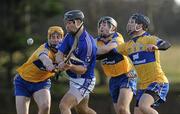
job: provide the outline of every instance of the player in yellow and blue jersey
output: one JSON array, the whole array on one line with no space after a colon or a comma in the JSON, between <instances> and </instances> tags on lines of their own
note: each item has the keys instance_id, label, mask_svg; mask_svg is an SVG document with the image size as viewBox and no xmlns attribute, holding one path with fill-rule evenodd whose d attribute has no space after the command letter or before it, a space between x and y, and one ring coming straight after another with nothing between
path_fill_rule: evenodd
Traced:
<instances>
[{"instance_id":1,"label":"player in yellow and blue jersey","mask_svg":"<svg viewBox=\"0 0 180 114\"><path fill-rule=\"evenodd\" d=\"M161 68L159 50L166 50L171 46L170 43L159 38L157 36L151 35L147 32L150 21L148 17L138 13L137 14L133 14L130 18L127 25L127 30L128 34L132 37L129 41L121 45L118 45L118 48L117 48L119 52L130 57L135 67L138 74L139 80L139 86L137 94L137 103L135 109L135 114L158 114L158 113L154 108L154 106L158 106L160 103L165 102L167 94L169 89L169 85L168 80L165 75Z\"/></svg>"},{"instance_id":2,"label":"player in yellow and blue jersey","mask_svg":"<svg viewBox=\"0 0 180 114\"><path fill-rule=\"evenodd\" d=\"M48 42L45 43L40 46L31 56L24 64L17 69L17 73L14 79L14 84L16 100L16 104L17 114L28 114L29 112L29 104L30 106L31 97L33 97L38 106L39 109L38 114L49 114L50 112L51 97L50 92L51 82L49 78L53 76L55 74L52 72L55 68L55 64L54 66L55 60L55 55L57 52L58 45L61 43L64 36L64 32L62 28L58 26L53 26L48 29Z\"/></svg>"},{"instance_id":3,"label":"player in yellow and blue jersey","mask_svg":"<svg viewBox=\"0 0 180 114\"><path fill-rule=\"evenodd\" d=\"M126 56L120 54L116 48L117 46L122 44L123 42L124 44L124 39L120 33L116 32L117 27L117 23L112 17L106 16L102 16L99 21L97 26L98 30L98 34L99 36L97 39L97 44L98 48L97 53L97 60L101 60L102 67L106 75L106 76L110 78L109 83L109 88L110 94L112 98L114 107L116 114L130 114L130 108L129 110L130 103L133 97L133 92L135 95L136 91L136 72L132 64Z\"/></svg>"}]
</instances>

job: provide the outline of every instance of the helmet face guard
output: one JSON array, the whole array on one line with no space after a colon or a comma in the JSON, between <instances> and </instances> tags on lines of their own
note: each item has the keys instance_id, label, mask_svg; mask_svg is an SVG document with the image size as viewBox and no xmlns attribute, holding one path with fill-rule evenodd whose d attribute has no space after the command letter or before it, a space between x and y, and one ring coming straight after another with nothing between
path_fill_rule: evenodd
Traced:
<instances>
[{"instance_id":1,"label":"helmet face guard","mask_svg":"<svg viewBox=\"0 0 180 114\"><path fill-rule=\"evenodd\" d=\"M143 14L136 13L132 15L131 18L135 20L135 23L140 24L144 25L143 26L143 29L146 30L147 30L150 24L150 21L148 17L143 15Z\"/></svg>"},{"instance_id":2,"label":"helmet face guard","mask_svg":"<svg viewBox=\"0 0 180 114\"><path fill-rule=\"evenodd\" d=\"M117 28L117 22L115 21L116 20L111 17L107 16L103 16L103 18L102 16L98 22L97 28L98 26L98 29L102 21L103 22L107 22L112 25L116 28Z\"/></svg>"},{"instance_id":3,"label":"helmet face guard","mask_svg":"<svg viewBox=\"0 0 180 114\"><path fill-rule=\"evenodd\" d=\"M100 18L97 25L98 33L98 35L102 38L107 38L115 32L117 27L117 22L115 21L116 20L111 17L107 16L104 16ZM100 26L102 23L106 23L108 27L107 29L107 27L103 28L105 27L101 28Z\"/></svg>"},{"instance_id":4,"label":"helmet face guard","mask_svg":"<svg viewBox=\"0 0 180 114\"><path fill-rule=\"evenodd\" d=\"M61 40L62 40L64 36L64 32L62 28L58 26L53 26L49 28L48 31L48 44L50 47L54 47L55 49L56 45L60 44L58 43L62 41ZM53 35L57 36L61 37L61 38L59 42L54 43L54 40L53 42L51 38L52 36Z\"/></svg>"}]
</instances>

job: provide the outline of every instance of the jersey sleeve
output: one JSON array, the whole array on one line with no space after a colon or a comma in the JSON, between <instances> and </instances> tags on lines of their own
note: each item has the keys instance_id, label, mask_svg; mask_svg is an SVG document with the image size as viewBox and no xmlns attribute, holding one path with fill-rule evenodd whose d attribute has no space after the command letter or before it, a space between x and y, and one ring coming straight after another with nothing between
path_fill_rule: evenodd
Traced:
<instances>
[{"instance_id":1,"label":"jersey sleeve","mask_svg":"<svg viewBox=\"0 0 180 114\"><path fill-rule=\"evenodd\" d=\"M120 34L117 35L119 36L114 39L119 46L121 44L124 43L124 40L122 35ZM113 41L113 40L112 39L112 41Z\"/></svg>"},{"instance_id":2,"label":"jersey sleeve","mask_svg":"<svg viewBox=\"0 0 180 114\"><path fill-rule=\"evenodd\" d=\"M157 45L161 43L162 42L164 41L156 36L150 36L148 37L147 38L147 44L152 44Z\"/></svg>"},{"instance_id":3,"label":"jersey sleeve","mask_svg":"<svg viewBox=\"0 0 180 114\"><path fill-rule=\"evenodd\" d=\"M35 51L34 56L38 57L42 54L44 54L48 55L49 50L46 48L46 44L45 44L43 45L42 45Z\"/></svg>"},{"instance_id":4,"label":"jersey sleeve","mask_svg":"<svg viewBox=\"0 0 180 114\"><path fill-rule=\"evenodd\" d=\"M122 43L117 46L117 50L120 54L128 56L127 49L126 51L127 47L126 49L127 45L126 47L127 43Z\"/></svg>"},{"instance_id":5,"label":"jersey sleeve","mask_svg":"<svg viewBox=\"0 0 180 114\"><path fill-rule=\"evenodd\" d=\"M120 54L127 55L126 50L125 51L126 46L124 42L124 41L123 37L120 33L119 36L115 39L118 46L117 45L117 50Z\"/></svg>"}]
</instances>

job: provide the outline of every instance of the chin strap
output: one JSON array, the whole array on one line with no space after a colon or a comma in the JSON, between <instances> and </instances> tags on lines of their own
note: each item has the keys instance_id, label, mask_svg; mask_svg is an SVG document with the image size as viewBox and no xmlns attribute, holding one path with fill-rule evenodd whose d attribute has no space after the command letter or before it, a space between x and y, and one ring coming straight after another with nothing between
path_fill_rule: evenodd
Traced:
<instances>
[{"instance_id":1,"label":"chin strap","mask_svg":"<svg viewBox=\"0 0 180 114\"><path fill-rule=\"evenodd\" d=\"M73 37L77 34L83 25L85 23L82 22L80 26L75 33L71 32L70 33Z\"/></svg>"}]
</instances>

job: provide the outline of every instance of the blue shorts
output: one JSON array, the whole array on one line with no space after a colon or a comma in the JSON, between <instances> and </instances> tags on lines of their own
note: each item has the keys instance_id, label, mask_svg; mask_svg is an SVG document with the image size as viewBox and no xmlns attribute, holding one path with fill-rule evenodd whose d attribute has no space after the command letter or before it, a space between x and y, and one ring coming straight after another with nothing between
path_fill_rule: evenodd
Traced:
<instances>
[{"instance_id":1,"label":"blue shorts","mask_svg":"<svg viewBox=\"0 0 180 114\"><path fill-rule=\"evenodd\" d=\"M109 85L109 89L111 97L112 97L113 103L117 103L118 97L119 97L119 93L121 88L131 88L133 93L136 94L136 78L128 78L126 74L123 74L117 77L114 77L110 78Z\"/></svg>"},{"instance_id":2,"label":"blue shorts","mask_svg":"<svg viewBox=\"0 0 180 114\"><path fill-rule=\"evenodd\" d=\"M17 73L14 79L14 90L15 90L14 92L15 96L22 96L31 97L33 94L35 92L42 89L50 89L51 85L51 81L50 79L40 82L37 83L25 81L26 80L22 79L20 75L18 74Z\"/></svg>"},{"instance_id":3,"label":"blue shorts","mask_svg":"<svg viewBox=\"0 0 180 114\"><path fill-rule=\"evenodd\" d=\"M166 101L166 97L168 93L169 89L169 84L167 83L160 83L155 82L151 83L146 89L140 89L137 91L136 102L137 100L136 106L138 106L139 101L141 97L143 94L144 93L150 94L154 99L155 101L153 105L152 103L152 107L154 107L158 106L162 103Z\"/></svg>"}]
</instances>

